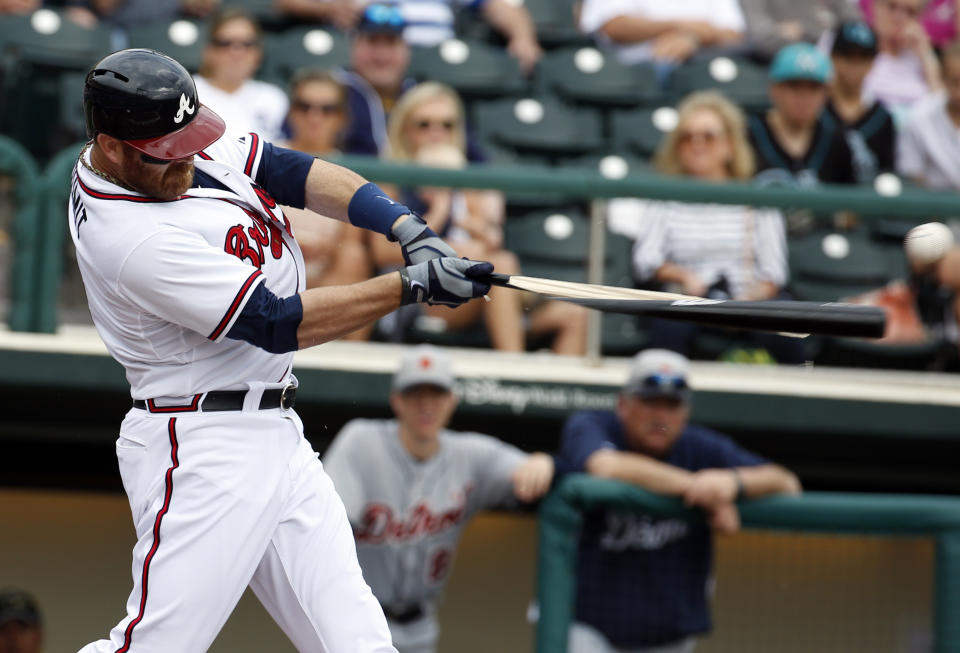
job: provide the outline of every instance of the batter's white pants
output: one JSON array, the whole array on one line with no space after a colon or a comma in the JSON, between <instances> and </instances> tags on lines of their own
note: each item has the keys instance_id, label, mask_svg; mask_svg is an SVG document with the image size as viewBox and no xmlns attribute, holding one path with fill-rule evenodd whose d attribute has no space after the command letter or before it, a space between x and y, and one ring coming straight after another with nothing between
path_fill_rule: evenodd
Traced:
<instances>
[{"instance_id":1,"label":"batter's white pants","mask_svg":"<svg viewBox=\"0 0 960 653\"><path fill-rule=\"evenodd\" d=\"M244 411L156 414L133 408L124 420L116 447L122 480L128 496L138 539L133 551L133 589L127 601L127 616L110 632L110 638L87 645L80 653L199 653L208 650L248 584L299 651L315 653L395 653L382 609L363 579L345 509L318 457L304 437L300 418L290 409L257 410L253 399Z\"/></svg>"},{"instance_id":2,"label":"batter's white pants","mask_svg":"<svg viewBox=\"0 0 960 653\"><path fill-rule=\"evenodd\" d=\"M691 637L669 644L649 647L627 648L619 648L612 645L600 631L587 624L579 622L575 622L570 626L568 642L568 653L693 653L696 642L695 638Z\"/></svg>"}]
</instances>

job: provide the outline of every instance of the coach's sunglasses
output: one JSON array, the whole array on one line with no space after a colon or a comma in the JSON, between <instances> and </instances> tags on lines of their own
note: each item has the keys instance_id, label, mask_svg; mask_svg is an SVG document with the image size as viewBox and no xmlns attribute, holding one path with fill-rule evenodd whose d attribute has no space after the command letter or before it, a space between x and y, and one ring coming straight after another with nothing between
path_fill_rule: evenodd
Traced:
<instances>
[{"instance_id":1,"label":"coach's sunglasses","mask_svg":"<svg viewBox=\"0 0 960 653\"><path fill-rule=\"evenodd\" d=\"M686 379L681 376L676 376L660 374L654 374L643 378L642 385L644 389L657 390L668 390L679 391L686 390L688 386Z\"/></svg>"}]
</instances>

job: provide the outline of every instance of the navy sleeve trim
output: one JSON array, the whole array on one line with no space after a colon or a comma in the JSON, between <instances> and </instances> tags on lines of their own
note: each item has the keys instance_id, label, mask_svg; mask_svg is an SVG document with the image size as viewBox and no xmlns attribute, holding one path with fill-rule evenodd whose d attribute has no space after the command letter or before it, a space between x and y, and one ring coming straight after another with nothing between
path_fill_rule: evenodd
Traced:
<instances>
[{"instance_id":1,"label":"navy sleeve trim","mask_svg":"<svg viewBox=\"0 0 960 653\"><path fill-rule=\"evenodd\" d=\"M280 147L264 141L262 146L260 163L254 180L266 190L278 203L304 209L307 177L315 158L305 153Z\"/></svg>"},{"instance_id":2,"label":"navy sleeve trim","mask_svg":"<svg viewBox=\"0 0 960 653\"><path fill-rule=\"evenodd\" d=\"M245 341L271 353L287 353L299 349L297 330L302 320L303 314L302 300L298 294L284 298L280 298L266 288L264 284L260 284L253 292L233 326L227 334L228 338Z\"/></svg>"}]
</instances>

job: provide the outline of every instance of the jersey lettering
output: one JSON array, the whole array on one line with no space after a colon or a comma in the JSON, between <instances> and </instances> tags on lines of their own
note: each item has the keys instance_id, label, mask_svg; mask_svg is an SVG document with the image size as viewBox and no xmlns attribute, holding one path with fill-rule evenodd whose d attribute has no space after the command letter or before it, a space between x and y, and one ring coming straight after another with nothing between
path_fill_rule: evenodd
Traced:
<instances>
[{"instance_id":1,"label":"jersey lettering","mask_svg":"<svg viewBox=\"0 0 960 653\"><path fill-rule=\"evenodd\" d=\"M225 241L224 250L228 253L242 259L249 259L254 266L260 269L265 261L265 247L269 247L269 251L274 260L278 260L282 257L283 249L282 235L279 228L272 222L267 222L260 214L245 207L238 205L250 218L254 225L246 228L242 225L238 224L228 230Z\"/></svg>"},{"instance_id":2,"label":"jersey lettering","mask_svg":"<svg viewBox=\"0 0 960 653\"><path fill-rule=\"evenodd\" d=\"M71 199L76 232L79 239L79 226L87 220L87 216L86 211L80 196L79 183L78 177L76 171L73 172L71 184Z\"/></svg>"},{"instance_id":3,"label":"jersey lettering","mask_svg":"<svg viewBox=\"0 0 960 653\"><path fill-rule=\"evenodd\" d=\"M434 513L427 502L421 501L410 512L406 520L397 517L390 506L378 503L370 503L364 512L361 524L355 531L356 541L368 543L381 543L387 541L406 541L422 535L430 535L440 533L456 526L467 517L467 498L473 486L468 486L460 496L458 504L447 510Z\"/></svg>"},{"instance_id":4,"label":"jersey lettering","mask_svg":"<svg viewBox=\"0 0 960 653\"><path fill-rule=\"evenodd\" d=\"M443 580L447 575L451 567L451 563L453 558L451 551L445 547L434 552L431 557L428 566L428 580L433 583L437 583Z\"/></svg>"}]
</instances>

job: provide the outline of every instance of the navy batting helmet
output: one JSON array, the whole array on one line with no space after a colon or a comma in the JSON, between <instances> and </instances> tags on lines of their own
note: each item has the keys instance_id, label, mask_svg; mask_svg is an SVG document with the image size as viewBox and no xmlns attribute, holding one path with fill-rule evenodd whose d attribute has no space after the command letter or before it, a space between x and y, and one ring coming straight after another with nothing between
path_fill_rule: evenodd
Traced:
<instances>
[{"instance_id":1,"label":"navy batting helmet","mask_svg":"<svg viewBox=\"0 0 960 653\"><path fill-rule=\"evenodd\" d=\"M195 84L189 72L175 60L159 52L147 49L127 49L110 54L95 65L86 77L83 95L84 111L88 136L92 138L101 132L121 140L151 157L166 160L180 159L194 154L216 141L224 133L225 123L216 113L199 103Z\"/></svg>"}]
</instances>

